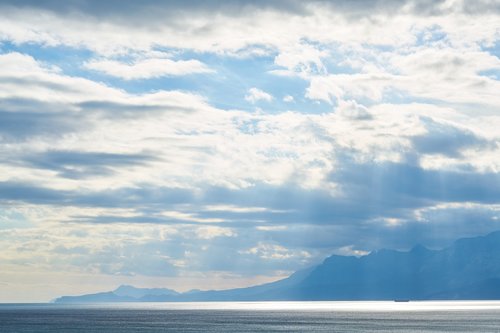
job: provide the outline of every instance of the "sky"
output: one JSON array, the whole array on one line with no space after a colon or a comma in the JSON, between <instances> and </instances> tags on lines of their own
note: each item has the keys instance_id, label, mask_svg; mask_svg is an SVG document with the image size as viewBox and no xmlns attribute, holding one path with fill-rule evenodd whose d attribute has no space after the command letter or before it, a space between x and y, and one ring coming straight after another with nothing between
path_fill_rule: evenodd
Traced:
<instances>
[{"instance_id":1,"label":"sky","mask_svg":"<svg viewBox=\"0 0 500 333\"><path fill-rule=\"evenodd\" d=\"M253 285L283 278L297 270L315 265L331 254L360 256L381 248L407 250L419 243L431 248L444 248L458 238L483 235L500 229L500 4L499 0L393 0L271 1L47 0L0 1L0 302L46 301L59 296L111 290L124 283L140 287L165 287L183 291L194 289L222 289Z\"/></svg>"}]
</instances>

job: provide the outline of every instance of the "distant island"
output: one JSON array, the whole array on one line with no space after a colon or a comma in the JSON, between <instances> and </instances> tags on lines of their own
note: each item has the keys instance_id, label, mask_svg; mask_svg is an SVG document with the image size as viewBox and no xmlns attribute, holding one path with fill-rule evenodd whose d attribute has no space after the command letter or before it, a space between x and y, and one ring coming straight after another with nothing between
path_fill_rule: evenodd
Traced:
<instances>
[{"instance_id":1,"label":"distant island","mask_svg":"<svg viewBox=\"0 0 500 333\"><path fill-rule=\"evenodd\" d=\"M500 231L481 237L458 239L452 246L439 250L431 250L419 245L406 252L385 249L376 251L361 257L332 255L323 261L320 265L296 272L288 278L271 283L245 288L203 291L197 290L183 293L161 288L151 289L122 286L113 291L77 296L65 296L55 299L56 303L140 302L230 301L279 301L350 300L483 300L500 299Z\"/></svg>"}]
</instances>

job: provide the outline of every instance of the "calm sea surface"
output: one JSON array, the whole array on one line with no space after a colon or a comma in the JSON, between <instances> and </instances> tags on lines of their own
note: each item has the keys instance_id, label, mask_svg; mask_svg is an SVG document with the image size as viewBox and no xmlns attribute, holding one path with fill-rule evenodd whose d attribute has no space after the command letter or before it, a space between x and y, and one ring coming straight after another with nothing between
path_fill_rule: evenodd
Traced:
<instances>
[{"instance_id":1,"label":"calm sea surface","mask_svg":"<svg viewBox=\"0 0 500 333\"><path fill-rule=\"evenodd\" d=\"M20 332L205 332L395 332L500 332L500 302L411 302L407 303L385 302L225 302L223 303L142 303L83 305L31 304L0 304L0 333Z\"/></svg>"}]
</instances>

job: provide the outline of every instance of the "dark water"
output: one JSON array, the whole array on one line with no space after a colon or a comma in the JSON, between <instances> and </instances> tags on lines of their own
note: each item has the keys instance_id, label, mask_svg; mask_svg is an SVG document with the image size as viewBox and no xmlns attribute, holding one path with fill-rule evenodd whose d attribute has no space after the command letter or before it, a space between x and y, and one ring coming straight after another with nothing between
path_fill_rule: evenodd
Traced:
<instances>
[{"instance_id":1,"label":"dark water","mask_svg":"<svg viewBox=\"0 0 500 333\"><path fill-rule=\"evenodd\" d=\"M200 303L194 304L152 304L65 306L47 304L27 305L0 304L0 333L23 332L203 332L438 332L500 332L500 304L481 306L476 302L474 306L423 306L392 304L385 302L357 303L315 302L305 303L276 303L226 303L217 305Z\"/></svg>"}]
</instances>

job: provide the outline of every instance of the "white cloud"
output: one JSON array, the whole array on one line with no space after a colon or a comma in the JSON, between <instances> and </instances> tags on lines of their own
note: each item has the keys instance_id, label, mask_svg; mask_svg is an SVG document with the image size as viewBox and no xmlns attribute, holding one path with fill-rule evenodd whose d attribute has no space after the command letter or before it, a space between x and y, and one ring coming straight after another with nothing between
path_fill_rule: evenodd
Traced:
<instances>
[{"instance_id":1,"label":"white cloud","mask_svg":"<svg viewBox=\"0 0 500 333\"><path fill-rule=\"evenodd\" d=\"M2 181L23 180L57 189L105 189L133 186L140 183L191 188L203 183L233 188L246 188L257 182L282 185L292 177L300 180L301 186L310 187L326 186L324 180L338 162L332 152L340 148L353 149L359 153L359 158L399 161L411 147L409 137L417 135L427 135L428 131L420 116L447 122L480 135L488 140L498 140L497 127L498 117L493 115L473 116L462 114L449 107L438 107L427 104L383 104L367 107L354 99L340 99L334 113L328 114L303 114L296 112L273 114L252 114L239 111L225 111L210 106L205 99L197 95L178 91L163 91L136 95L89 80L64 75L37 62L31 57L17 53L0 55L0 97L6 100L21 99L39 103L55 103L59 107L36 107L36 113L52 113L56 117L76 116L85 127L73 129L67 135L54 137L49 129L32 138L24 138L14 147L9 142L1 145L4 161L20 160L19 152L41 154L48 150L91 152L98 151L119 154L133 154L150 151L156 158L146 163L112 168L113 173L76 180L64 177L49 168L34 168L30 165L0 165ZM488 150L487 154L478 148L466 152L467 160L457 157L447 161L440 161L437 156L421 157L433 169L445 164L450 169L467 162L480 170L500 170L495 145L483 148ZM263 95L255 88L251 101L258 101ZM14 71L9 63L16 63L19 69ZM353 123L351 119L365 119L359 124ZM253 126L251 134L244 129Z\"/></svg>"},{"instance_id":2,"label":"white cloud","mask_svg":"<svg viewBox=\"0 0 500 333\"><path fill-rule=\"evenodd\" d=\"M331 104L343 100L351 100L362 102L378 103L392 99L396 96L413 99L422 98L437 100L455 107L460 104L458 110L466 112L479 112L472 105L482 106L480 112L492 113L500 103L497 92L500 88L500 82L493 77L489 77L483 72L500 70L500 60L489 52L470 49L442 47L434 48L426 46L409 48L402 52L356 52L346 55L350 57L348 62L356 72L347 74L312 75L305 78L309 81L309 86L306 91L306 97L315 100L321 100ZM367 61L368 56L373 59Z\"/></svg>"},{"instance_id":3,"label":"white cloud","mask_svg":"<svg viewBox=\"0 0 500 333\"><path fill-rule=\"evenodd\" d=\"M291 103L294 102L294 97L290 95L286 95L283 97L283 101L287 103Z\"/></svg>"},{"instance_id":4,"label":"white cloud","mask_svg":"<svg viewBox=\"0 0 500 333\"><path fill-rule=\"evenodd\" d=\"M350 245L339 248L335 252L336 255L347 256L356 256L358 257L363 256L369 254L369 252L367 251L359 250L355 249L353 245Z\"/></svg>"},{"instance_id":5,"label":"white cloud","mask_svg":"<svg viewBox=\"0 0 500 333\"><path fill-rule=\"evenodd\" d=\"M168 221L168 219L193 222L200 223L218 223L227 222L226 220L218 218L207 218L199 217L193 214L183 212L173 211L164 211L166 212L161 212L160 215L166 217ZM206 229L199 229L201 230L205 230ZM212 229L208 229L206 230L211 230ZM216 230L220 230L218 229L213 229Z\"/></svg>"},{"instance_id":6,"label":"white cloud","mask_svg":"<svg viewBox=\"0 0 500 333\"><path fill-rule=\"evenodd\" d=\"M23 180L61 190L109 189L147 184L192 188L204 184L217 185L236 189L250 187L257 182L280 185L292 179L300 179L300 185L307 188L330 186L323 181L340 162L332 152L341 149L353 149L361 160L369 159L400 161L412 147L409 139L416 135L425 135L429 132L419 117L423 116L438 120L442 119L491 140L498 140L497 128L498 116L472 116L458 113L454 108L433 106L428 104L383 104L367 107L354 99L340 99L335 112L315 115L292 112L273 114L221 110L210 106L204 98L194 94L176 91L162 91L136 95L85 79L66 76L37 62L31 57L15 53L0 55L0 97L6 100L21 99L39 103L55 103L59 107L37 107L35 111L44 114L48 112L63 119L71 113L85 126L56 137L48 129L35 137L24 138L14 146L8 142L1 145L4 161L20 160L20 152L42 154L49 150L88 152L96 151L121 154L151 153L155 159L142 164L113 167L111 174L95 175L82 179L69 179L49 168L35 168L31 165L18 165L14 168L9 164L0 164L0 181ZM456 157L448 161L440 161L437 156L421 157L427 165L437 169L441 165L451 168L466 163L480 170L500 170L494 146L484 147L488 153L478 148L466 152L467 159ZM263 96L256 88L251 101L256 101ZM185 218L204 220L194 215L186 215ZM11 62L16 63L20 70L12 70ZM365 119L358 124L352 123L352 119ZM247 132L248 126L252 126L252 132Z\"/></svg>"},{"instance_id":7,"label":"white cloud","mask_svg":"<svg viewBox=\"0 0 500 333\"><path fill-rule=\"evenodd\" d=\"M211 205L204 208L207 211L221 211L226 212L243 213L264 212L269 211L267 208L263 207L241 207L229 205Z\"/></svg>"},{"instance_id":8,"label":"white cloud","mask_svg":"<svg viewBox=\"0 0 500 333\"><path fill-rule=\"evenodd\" d=\"M417 48L408 54L395 54L390 58L391 65L400 73L391 85L409 93L414 96L435 99L450 103L476 104L486 108L495 109L500 103L500 98L497 92L500 88L500 81L481 75L481 71L492 70L500 71L500 59L487 52L470 49L435 48L423 48Z\"/></svg>"},{"instance_id":9,"label":"white cloud","mask_svg":"<svg viewBox=\"0 0 500 333\"><path fill-rule=\"evenodd\" d=\"M387 88L390 87L393 80L393 76L385 73L371 73L367 74L361 73L359 74L331 74L327 76L316 76L311 78L310 85L307 89L306 96L311 99L322 100L332 104L334 100L349 99L369 99L375 101L381 101Z\"/></svg>"},{"instance_id":10,"label":"white cloud","mask_svg":"<svg viewBox=\"0 0 500 333\"><path fill-rule=\"evenodd\" d=\"M255 255L268 260L285 260L297 257L302 259L309 258L310 254L306 251L296 250L291 250L279 245L263 242L259 242L256 246L246 250L240 252L243 254Z\"/></svg>"},{"instance_id":11,"label":"white cloud","mask_svg":"<svg viewBox=\"0 0 500 333\"><path fill-rule=\"evenodd\" d=\"M215 226L207 226L205 227L200 227L196 229L196 236L201 239L212 239L218 237L236 237L237 233L233 230L229 228L223 228Z\"/></svg>"},{"instance_id":12,"label":"white cloud","mask_svg":"<svg viewBox=\"0 0 500 333\"><path fill-rule=\"evenodd\" d=\"M325 58L329 55L327 51L323 50L319 50L315 47L309 44L303 42L298 44L294 44L281 48L279 54L275 57L274 61L276 65L286 68L290 73L297 73L298 75L325 74L327 71L325 66L321 58Z\"/></svg>"},{"instance_id":13,"label":"white cloud","mask_svg":"<svg viewBox=\"0 0 500 333\"><path fill-rule=\"evenodd\" d=\"M215 72L203 63L197 60L175 60L160 58L152 58L148 59L143 59L135 61L132 63L127 63L111 60L93 60L85 64L86 68L102 72L106 74L127 80L144 79L156 78L164 76L179 76L191 74L207 73L211 73Z\"/></svg>"},{"instance_id":14,"label":"white cloud","mask_svg":"<svg viewBox=\"0 0 500 333\"><path fill-rule=\"evenodd\" d=\"M359 104L353 100L345 101L340 99L337 104L336 112L344 117L351 119L361 120L365 119L371 119L372 117L365 106Z\"/></svg>"},{"instance_id":15,"label":"white cloud","mask_svg":"<svg viewBox=\"0 0 500 333\"><path fill-rule=\"evenodd\" d=\"M128 50L148 50L158 46L229 54L246 53L256 45L262 46L257 50L280 49L298 59L305 53L314 56L300 63L317 63L317 54L308 50L301 52L301 47L289 52L285 49L301 40L313 41L326 44L341 43L365 45L370 44L403 46L415 42L415 34L427 27L439 26L454 44L470 44L479 41L492 44L498 33L496 12L484 10L478 12L472 22L463 10L461 1L453 2L450 10L436 10L436 15L427 16L411 10L415 5L410 1L406 7L404 2L385 12L379 2L374 2L374 6L338 5L334 3L310 2L303 4L298 12L282 10L281 6L276 7L249 5L254 10L241 10L246 15L234 15L234 6L199 6L176 6L167 4L152 9L147 6L130 10L135 7L129 4L111 14L92 3L73 10L62 11L27 6L21 7L5 4L1 8L0 38L18 43L33 42L49 45L66 45L91 49L103 54L124 53ZM359 19L360 12L370 19ZM286 55L281 58L292 59Z\"/></svg>"},{"instance_id":16,"label":"white cloud","mask_svg":"<svg viewBox=\"0 0 500 333\"><path fill-rule=\"evenodd\" d=\"M173 108L185 110L191 107L197 109L204 108L205 102L203 98L194 94L177 91L163 91L141 94L129 94L124 91L101 83L78 77L63 75L57 68L49 67L37 61L33 57L15 52L0 54L0 66L1 64L0 77L4 79L0 81L0 98L18 98L35 99L39 101L57 103L64 103L70 106L69 110L75 110L79 103L94 102L101 102L121 104L125 106L146 107L155 107L166 110ZM8 78L16 78L15 83L11 82ZM197 105L186 103L189 99Z\"/></svg>"},{"instance_id":17,"label":"white cloud","mask_svg":"<svg viewBox=\"0 0 500 333\"><path fill-rule=\"evenodd\" d=\"M260 101L263 101L270 102L274 99L273 96L266 92L257 88L254 87L249 89L247 95L245 95L245 100L251 103L256 103Z\"/></svg>"}]
</instances>

